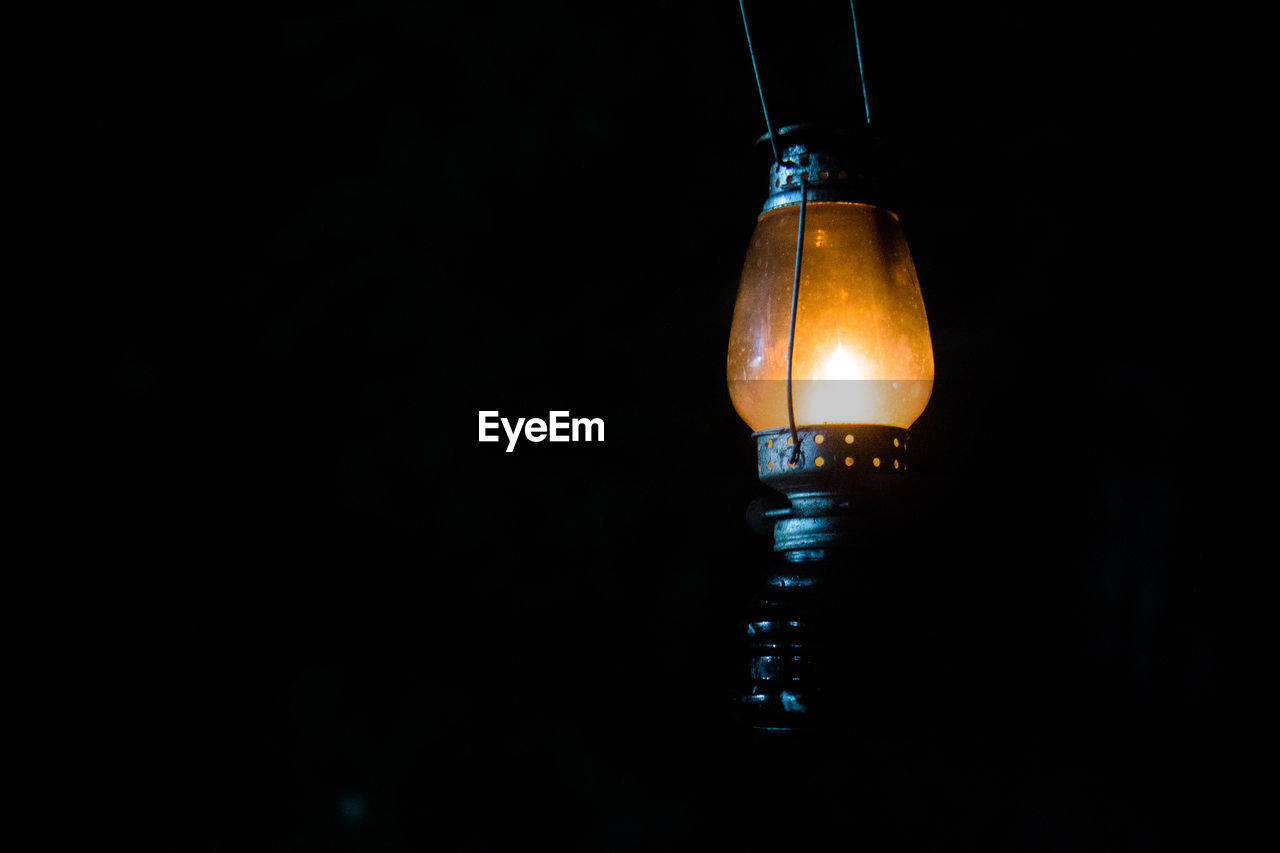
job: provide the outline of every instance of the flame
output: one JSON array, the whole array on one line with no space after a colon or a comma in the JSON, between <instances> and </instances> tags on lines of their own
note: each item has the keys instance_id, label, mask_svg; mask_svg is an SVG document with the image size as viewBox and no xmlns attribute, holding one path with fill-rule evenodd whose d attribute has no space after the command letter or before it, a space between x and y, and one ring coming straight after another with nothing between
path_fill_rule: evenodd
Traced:
<instances>
[{"instance_id":1,"label":"flame","mask_svg":"<svg viewBox=\"0 0 1280 853\"><path fill-rule=\"evenodd\" d=\"M872 378L870 367L863 358L852 352L846 351L838 340L836 348L824 359L817 378L828 380L859 380Z\"/></svg>"}]
</instances>

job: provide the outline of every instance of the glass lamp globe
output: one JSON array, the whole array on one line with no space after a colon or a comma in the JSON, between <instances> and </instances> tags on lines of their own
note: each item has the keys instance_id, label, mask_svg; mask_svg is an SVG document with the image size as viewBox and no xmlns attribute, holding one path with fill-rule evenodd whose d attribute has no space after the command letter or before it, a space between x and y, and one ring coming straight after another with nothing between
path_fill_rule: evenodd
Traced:
<instances>
[{"instance_id":1,"label":"glass lamp globe","mask_svg":"<svg viewBox=\"0 0 1280 853\"><path fill-rule=\"evenodd\" d=\"M933 389L934 363L929 328L915 267L896 214L875 205L861 202L814 200L806 204L792 374L794 412L796 425L863 424L909 428L925 409ZM746 257L732 321L726 370L730 394L738 414L755 432L788 427L786 367L799 212L798 203L767 208L759 218Z\"/></svg>"}]
</instances>

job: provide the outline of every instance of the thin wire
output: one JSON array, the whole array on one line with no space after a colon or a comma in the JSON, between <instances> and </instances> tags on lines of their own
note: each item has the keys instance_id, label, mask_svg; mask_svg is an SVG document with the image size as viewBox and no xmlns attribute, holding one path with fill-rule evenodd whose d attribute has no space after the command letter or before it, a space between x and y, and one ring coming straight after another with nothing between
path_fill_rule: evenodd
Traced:
<instances>
[{"instance_id":1,"label":"thin wire","mask_svg":"<svg viewBox=\"0 0 1280 853\"><path fill-rule=\"evenodd\" d=\"M743 0L738 0L753 70L757 86L769 138L773 151L775 164L781 160L769 117L763 89L753 48Z\"/></svg>"},{"instance_id":2,"label":"thin wire","mask_svg":"<svg viewBox=\"0 0 1280 853\"><path fill-rule=\"evenodd\" d=\"M788 344L786 362L786 393L788 416L792 445L791 464L795 464L801 455L801 445L795 421L793 387L793 366L795 337L804 241L805 217L807 206L807 171L800 171L800 194L797 240L789 323ZM744 0L738 1L748 48L768 135L773 152L775 164L782 164L767 108L766 101L750 35L750 30L745 10ZM870 124L870 110L854 1L850 0L851 17L853 21L855 45L866 123Z\"/></svg>"},{"instance_id":3,"label":"thin wire","mask_svg":"<svg viewBox=\"0 0 1280 853\"><path fill-rule=\"evenodd\" d=\"M869 103L867 92L865 76L855 7L853 0L850 0L851 15L853 22L855 45L858 63L858 69L864 107L866 122L869 125L871 121Z\"/></svg>"},{"instance_id":4,"label":"thin wire","mask_svg":"<svg viewBox=\"0 0 1280 853\"><path fill-rule=\"evenodd\" d=\"M801 267L804 239L805 215L807 204L807 173L802 171L800 175L801 194L799 208L799 219L790 314L789 334L786 364L786 391L788 415L793 447L790 463L795 464L800 454L800 442L795 421L793 398L793 386L792 373Z\"/></svg>"}]
</instances>

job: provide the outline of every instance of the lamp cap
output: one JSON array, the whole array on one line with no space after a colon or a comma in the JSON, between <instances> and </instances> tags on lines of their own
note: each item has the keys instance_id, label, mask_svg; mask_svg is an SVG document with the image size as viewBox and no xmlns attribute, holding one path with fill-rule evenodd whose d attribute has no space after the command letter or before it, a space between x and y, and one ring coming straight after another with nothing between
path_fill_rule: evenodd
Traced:
<instances>
[{"instance_id":1,"label":"lamp cap","mask_svg":"<svg viewBox=\"0 0 1280 853\"><path fill-rule=\"evenodd\" d=\"M856 129L820 123L799 123L779 127L772 132L780 159L771 164L769 171L769 190L762 213L801 202L803 185L808 187L803 196L809 202L827 202L838 201L878 203L877 173L879 141L866 126ZM765 133L756 140L758 146L770 142L771 134Z\"/></svg>"}]
</instances>

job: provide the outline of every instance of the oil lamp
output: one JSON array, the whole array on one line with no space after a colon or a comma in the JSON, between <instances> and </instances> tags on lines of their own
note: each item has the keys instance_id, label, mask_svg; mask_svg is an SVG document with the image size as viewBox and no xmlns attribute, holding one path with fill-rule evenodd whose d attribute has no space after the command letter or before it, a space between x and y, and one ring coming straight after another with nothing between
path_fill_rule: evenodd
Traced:
<instances>
[{"instance_id":1,"label":"oil lamp","mask_svg":"<svg viewBox=\"0 0 1280 853\"><path fill-rule=\"evenodd\" d=\"M844 672L833 663L842 618L831 592L857 567L857 556L872 519L906 470L910 428L928 403L935 375L929 328L915 268L896 214L878 204L872 160L875 149L870 135L795 124L764 135L778 154L769 172L769 192L747 252L731 328L727 364L729 392L737 412L754 431L759 479L787 499L757 514L765 529L772 529L776 558L765 589L749 620L750 686L743 700L753 727L772 731L791 731L819 725L836 713Z\"/></svg>"}]
</instances>

